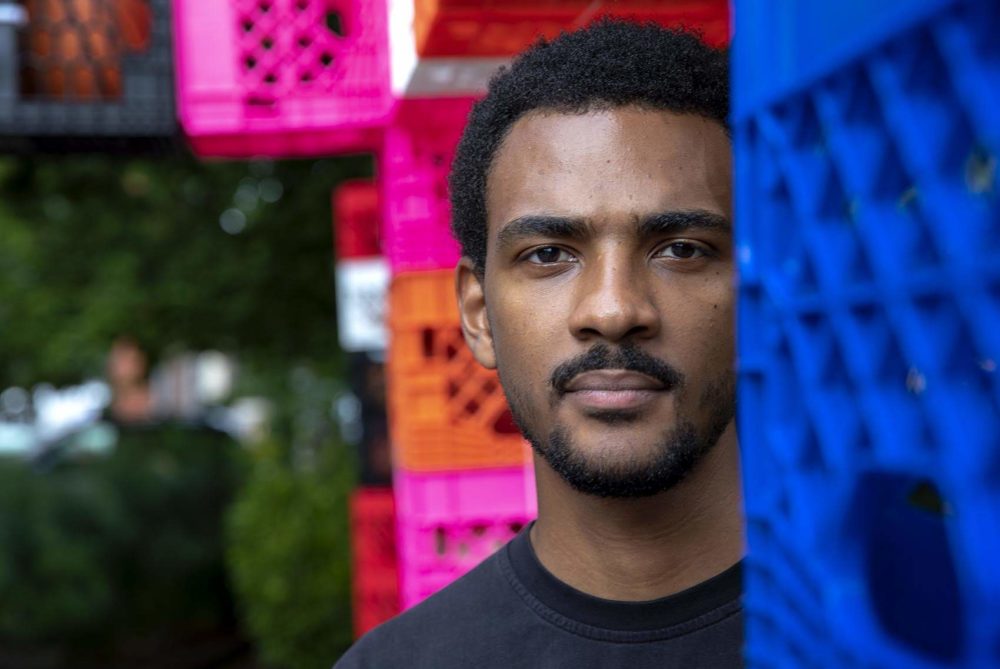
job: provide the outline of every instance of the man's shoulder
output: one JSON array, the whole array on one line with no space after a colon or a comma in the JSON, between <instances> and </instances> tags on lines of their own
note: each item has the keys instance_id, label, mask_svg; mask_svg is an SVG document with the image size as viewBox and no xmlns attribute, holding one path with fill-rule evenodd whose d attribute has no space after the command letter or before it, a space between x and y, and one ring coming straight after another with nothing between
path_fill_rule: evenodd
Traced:
<instances>
[{"instance_id":1,"label":"man's shoulder","mask_svg":"<svg viewBox=\"0 0 1000 669\"><path fill-rule=\"evenodd\" d=\"M506 599L509 607L512 590L503 575L499 562L500 556L495 554L463 576L417 605L375 628L358 640L336 665L334 669L356 669L364 667L425 666L422 658L435 658L435 665L444 669L450 665L444 658L454 657L460 645L466 646L487 628L496 625L498 609L506 605L498 600Z\"/></svg>"}]
</instances>

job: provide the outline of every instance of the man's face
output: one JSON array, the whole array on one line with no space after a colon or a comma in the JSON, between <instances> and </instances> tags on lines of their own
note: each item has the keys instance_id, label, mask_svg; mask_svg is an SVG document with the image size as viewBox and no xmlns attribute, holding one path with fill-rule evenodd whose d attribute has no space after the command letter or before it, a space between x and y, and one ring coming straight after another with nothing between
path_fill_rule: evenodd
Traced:
<instances>
[{"instance_id":1,"label":"man's face","mask_svg":"<svg viewBox=\"0 0 1000 669\"><path fill-rule=\"evenodd\" d=\"M483 291L484 314L474 314L476 301L462 300L467 323L483 324L473 348L482 363L496 367L516 420L539 454L576 489L601 496L628 497L655 494L671 487L696 465L733 419L735 405L730 143L721 125L701 117L627 107L581 114L534 112L515 123L496 155L487 188L488 242Z\"/></svg>"}]
</instances>

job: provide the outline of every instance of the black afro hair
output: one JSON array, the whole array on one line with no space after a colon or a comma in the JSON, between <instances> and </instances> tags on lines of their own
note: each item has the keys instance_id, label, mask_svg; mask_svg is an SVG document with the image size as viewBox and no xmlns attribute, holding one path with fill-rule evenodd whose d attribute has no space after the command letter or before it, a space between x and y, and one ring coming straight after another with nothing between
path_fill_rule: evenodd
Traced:
<instances>
[{"instance_id":1,"label":"black afro hair","mask_svg":"<svg viewBox=\"0 0 1000 669\"><path fill-rule=\"evenodd\" d=\"M485 97L474 106L456 152L450 176L453 233L461 244L463 255L470 257L479 272L485 269L487 239L486 190L488 174L496 152L515 121L532 110L545 109L568 113L583 113L597 109L633 105L679 113L693 113L726 125L729 103L728 56L725 50L712 48L690 31L604 18L586 28L546 41L542 39L493 76Z\"/></svg>"}]
</instances>

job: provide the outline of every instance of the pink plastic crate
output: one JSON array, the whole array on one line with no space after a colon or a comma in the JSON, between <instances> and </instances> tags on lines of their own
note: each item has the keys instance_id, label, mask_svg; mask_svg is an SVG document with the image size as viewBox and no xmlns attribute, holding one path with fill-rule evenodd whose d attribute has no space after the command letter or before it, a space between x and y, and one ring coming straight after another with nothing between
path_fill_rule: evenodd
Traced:
<instances>
[{"instance_id":1,"label":"pink plastic crate","mask_svg":"<svg viewBox=\"0 0 1000 669\"><path fill-rule=\"evenodd\" d=\"M455 265L459 257L459 248L450 232L450 208L447 186L447 178L454 153L474 98L400 99L393 121L386 130L379 171L383 192L384 219L383 244L393 273L449 268Z\"/></svg>"},{"instance_id":2,"label":"pink plastic crate","mask_svg":"<svg viewBox=\"0 0 1000 669\"><path fill-rule=\"evenodd\" d=\"M504 469L472 470L444 473L415 473L397 469L394 475L394 493L396 497L397 529L402 607L413 606L467 572L503 545L535 517L537 512L533 470L529 467Z\"/></svg>"},{"instance_id":3,"label":"pink plastic crate","mask_svg":"<svg viewBox=\"0 0 1000 669\"><path fill-rule=\"evenodd\" d=\"M389 83L388 38L385 0L173 0L175 23L175 51L178 115L194 151L201 156L235 157L266 156L311 156L378 149L381 128L391 115L393 104Z\"/></svg>"}]
</instances>

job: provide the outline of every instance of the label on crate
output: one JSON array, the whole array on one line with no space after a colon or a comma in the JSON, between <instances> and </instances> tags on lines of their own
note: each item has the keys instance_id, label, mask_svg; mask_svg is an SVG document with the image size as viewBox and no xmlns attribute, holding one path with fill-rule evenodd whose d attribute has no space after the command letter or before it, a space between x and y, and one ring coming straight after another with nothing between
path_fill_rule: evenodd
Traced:
<instances>
[{"instance_id":1,"label":"label on crate","mask_svg":"<svg viewBox=\"0 0 1000 669\"><path fill-rule=\"evenodd\" d=\"M385 350L387 343L386 327L384 322L387 292L390 274L387 260L383 257L343 259L336 265L336 292L339 338L341 346L345 351L353 352Z\"/></svg>"}]
</instances>

